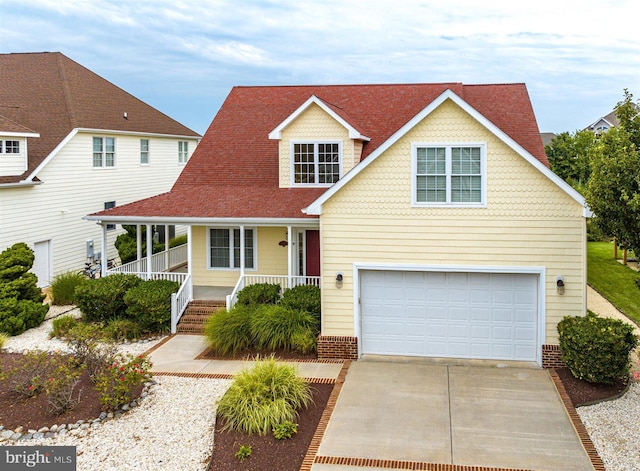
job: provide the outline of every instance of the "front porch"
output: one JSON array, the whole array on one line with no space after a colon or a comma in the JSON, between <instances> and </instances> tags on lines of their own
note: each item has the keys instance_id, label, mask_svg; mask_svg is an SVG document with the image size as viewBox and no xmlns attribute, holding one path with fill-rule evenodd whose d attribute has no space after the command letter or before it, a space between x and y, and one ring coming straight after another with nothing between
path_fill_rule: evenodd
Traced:
<instances>
[{"instance_id":1,"label":"front porch","mask_svg":"<svg viewBox=\"0 0 640 471\"><path fill-rule=\"evenodd\" d=\"M257 283L279 284L283 291L296 286L310 284L320 287L321 283L319 257L319 232L316 224L301 226L256 225L248 228L243 225L233 227L205 226L187 226L187 243L152 255L150 259L142 256L141 239L138 235L138 260L114 268L102 267L103 276L119 273L134 274L143 279L167 279L181 283L179 290L172 295L171 333L178 332L178 325L191 301L218 301L214 308L225 307L229 309L237 302L237 293L245 287ZM152 246L152 225L146 225L147 247ZM106 254L106 223L102 222L104 234L102 252ZM137 225L139 235L141 225Z\"/></svg>"}]
</instances>

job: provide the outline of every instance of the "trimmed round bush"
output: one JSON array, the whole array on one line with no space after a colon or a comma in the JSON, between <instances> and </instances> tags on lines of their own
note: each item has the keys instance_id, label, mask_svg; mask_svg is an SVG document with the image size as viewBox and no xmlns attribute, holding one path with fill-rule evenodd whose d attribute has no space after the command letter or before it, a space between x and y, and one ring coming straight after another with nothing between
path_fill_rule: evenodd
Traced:
<instances>
[{"instance_id":1,"label":"trimmed round bush","mask_svg":"<svg viewBox=\"0 0 640 471\"><path fill-rule=\"evenodd\" d=\"M80 273L68 272L56 276L53 280L51 286L52 303L55 305L70 305L75 304L75 292L76 288L84 283L88 279Z\"/></svg>"},{"instance_id":2,"label":"trimmed round bush","mask_svg":"<svg viewBox=\"0 0 640 471\"><path fill-rule=\"evenodd\" d=\"M251 347L250 320L252 309L247 306L236 305L230 310L221 310L210 316L205 325L204 332L210 348L217 354L226 355L238 353Z\"/></svg>"},{"instance_id":3,"label":"trimmed round bush","mask_svg":"<svg viewBox=\"0 0 640 471\"><path fill-rule=\"evenodd\" d=\"M266 435L275 427L287 421L294 421L300 409L307 407L312 401L309 384L297 376L295 366L279 363L272 358L255 363L252 369L242 369L218 404L217 413L224 421L223 430L231 429L251 434Z\"/></svg>"},{"instance_id":4,"label":"trimmed round bush","mask_svg":"<svg viewBox=\"0 0 640 471\"><path fill-rule=\"evenodd\" d=\"M255 347L261 350L268 350L283 349L287 351L296 350L296 346L305 344L301 337L310 338L313 344L313 338L319 334L319 322L314 316L305 311L287 309L280 305L263 305L258 307L251 317L251 334Z\"/></svg>"},{"instance_id":5,"label":"trimmed round bush","mask_svg":"<svg viewBox=\"0 0 640 471\"><path fill-rule=\"evenodd\" d=\"M49 308L49 304L44 304L30 300L24 299L19 300L15 298L0 298L0 331L12 336L19 335L27 330L40 325L44 320Z\"/></svg>"},{"instance_id":6,"label":"trimmed round bush","mask_svg":"<svg viewBox=\"0 0 640 471\"><path fill-rule=\"evenodd\" d=\"M164 332L170 330L171 312L171 294L177 292L180 286L178 282L160 279L144 281L140 283L128 290L124 297L124 301L126 305L126 317L131 320L137 323L144 332Z\"/></svg>"},{"instance_id":7,"label":"trimmed round bush","mask_svg":"<svg viewBox=\"0 0 640 471\"><path fill-rule=\"evenodd\" d=\"M85 320L91 322L105 322L111 319L124 317L126 312L127 307L124 299L125 294L132 288L143 282L137 275L127 274L115 274L101 278L88 280L76 288L75 292L76 304L81 311Z\"/></svg>"},{"instance_id":8,"label":"trimmed round bush","mask_svg":"<svg viewBox=\"0 0 640 471\"><path fill-rule=\"evenodd\" d=\"M278 284L260 283L247 286L238 292L237 297L237 304L248 306L262 304L275 304L280 300L281 294L281 286Z\"/></svg>"},{"instance_id":9,"label":"trimmed round bush","mask_svg":"<svg viewBox=\"0 0 640 471\"><path fill-rule=\"evenodd\" d=\"M615 319L600 317L590 311L583 317L565 316L558 325L559 341L562 358L574 377L594 383L604 383L609 384L628 375L630 368L629 354L636 347L638 340L633 333L633 327L619 320Z\"/></svg>"},{"instance_id":10,"label":"trimmed round bush","mask_svg":"<svg viewBox=\"0 0 640 471\"><path fill-rule=\"evenodd\" d=\"M321 296L319 287L312 285L300 285L284 291L283 295L280 301L281 305L289 309L306 311L311 314L319 320L321 315Z\"/></svg>"}]
</instances>

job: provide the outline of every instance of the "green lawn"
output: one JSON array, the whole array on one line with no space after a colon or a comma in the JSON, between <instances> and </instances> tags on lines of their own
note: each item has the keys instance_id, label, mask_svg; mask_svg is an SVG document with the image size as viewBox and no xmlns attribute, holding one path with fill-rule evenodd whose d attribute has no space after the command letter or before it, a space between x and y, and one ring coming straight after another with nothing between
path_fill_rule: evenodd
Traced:
<instances>
[{"instance_id":1,"label":"green lawn","mask_svg":"<svg viewBox=\"0 0 640 471\"><path fill-rule=\"evenodd\" d=\"M589 242L587 250L588 283L619 309L636 322L640 322L640 289L635 285L635 280L639 278L640 274L614 260L613 255L613 244L606 242ZM621 250L618 254L621 258Z\"/></svg>"}]
</instances>

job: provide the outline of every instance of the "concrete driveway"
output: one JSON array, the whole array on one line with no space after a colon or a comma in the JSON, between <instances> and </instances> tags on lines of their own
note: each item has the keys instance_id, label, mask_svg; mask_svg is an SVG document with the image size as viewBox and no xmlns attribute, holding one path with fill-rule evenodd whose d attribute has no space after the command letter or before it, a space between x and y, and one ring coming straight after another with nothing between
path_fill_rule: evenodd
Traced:
<instances>
[{"instance_id":1,"label":"concrete driveway","mask_svg":"<svg viewBox=\"0 0 640 471\"><path fill-rule=\"evenodd\" d=\"M366 463L366 470L401 468L393 461L542 470L594 470L547 371L536 368L454 365L446 365L425 361L416 362L360 360L351 364L334 411L319 448L313 471L360 469L361 458L375 460Z\"/></svg>"}]
</instances>

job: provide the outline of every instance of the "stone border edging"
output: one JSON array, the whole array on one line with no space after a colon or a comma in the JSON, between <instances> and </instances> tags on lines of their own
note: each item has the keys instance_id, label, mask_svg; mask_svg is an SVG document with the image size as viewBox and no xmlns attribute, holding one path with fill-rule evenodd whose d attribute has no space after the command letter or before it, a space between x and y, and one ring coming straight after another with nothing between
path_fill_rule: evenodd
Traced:
<instances>
[{"instance_id":1,"label":"stone border edging","mask_svg":"<svg viewBox=\"0 0 640 471\"><path fill-rule=\"evenodd\" d=\"M606 471L604 464L595 447L587 431L569 397L560 378L555 369L550 369L548 371L570 419L587 454L593 466L596 471Z\"/></svg>"}]
</instances>

